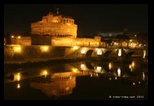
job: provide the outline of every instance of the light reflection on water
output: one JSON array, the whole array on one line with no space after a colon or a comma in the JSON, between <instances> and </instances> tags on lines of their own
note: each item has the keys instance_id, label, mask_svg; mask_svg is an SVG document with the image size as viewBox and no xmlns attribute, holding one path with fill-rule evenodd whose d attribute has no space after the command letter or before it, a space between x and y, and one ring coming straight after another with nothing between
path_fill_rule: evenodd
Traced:
<instances>
[{"instance_id":1,"label":"light reflection on water","mask_svg":"<svg viewBox=\"0 0 154 106\"><path fill-rule=\"evenodd\" d=\"M148 93L148 67L142 67L138 61L133 60L131 63L127 63L103 62L93 62L85 61L67 64L60 64L48 66L33 68L22 69L10 72L5 72L4 77L5 77L4 82L4 98L7 99L38 99L38 97L34 94L41 95L39 99L112 99L108 97L111 96L133 96L141 95L143 98L140 99L147 99ZM9 91L11 94L12 92L11 91L16 91L12 93L10 97ZM27 92L26 95L21 95ZM18 90L21 89L20 91Z\"/></svg>"}]
</instances>

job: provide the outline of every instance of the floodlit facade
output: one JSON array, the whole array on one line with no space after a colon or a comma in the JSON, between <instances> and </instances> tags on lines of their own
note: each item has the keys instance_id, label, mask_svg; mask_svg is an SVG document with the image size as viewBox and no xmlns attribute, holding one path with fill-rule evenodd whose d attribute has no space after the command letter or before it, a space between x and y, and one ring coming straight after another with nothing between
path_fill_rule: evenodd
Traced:
<instances>
[{"instance_id":1,"label":"floodlit facade","mask_svg":"<svg viewBox=\"0 0 154 106\"><path fill-rule=\"evenodd\" d=\"M74 22L74 19L66 17L64 17L58 14L49 13L47 16L43 16L42 20L35 23L32 23L31 26L31 34L34 35L48 35L54 37L65 37L76 38L77 36L77 26Z\"/></svg>"}]
</instances>

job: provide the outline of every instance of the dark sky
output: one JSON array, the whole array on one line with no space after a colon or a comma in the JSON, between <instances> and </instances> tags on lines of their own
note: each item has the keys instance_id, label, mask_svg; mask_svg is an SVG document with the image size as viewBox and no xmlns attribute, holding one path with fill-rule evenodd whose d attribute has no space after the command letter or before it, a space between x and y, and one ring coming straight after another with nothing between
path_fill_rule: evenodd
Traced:
<instances>
[{"instance_id":1,"label":"dark sky","mask_svg":"<svg viewBox=\"0 0 154 106\"><path fill-rule=\"evenodd\" d=\"M8 32L14 34L26 34L30 33L30 31L31 23L36 22L41 20L43 15L44 16L46 15L50 12L54 12L56 8L59 8L59 12L64 16L69 16L73 18L78 26L78 35L81 36L88 36L86 35L92 36L96 35L99 32L122 32L124 28L128 28L129 33L130 32L148 32L148 4L4 4L4 35Z\"/></svg>"}]
</instances>

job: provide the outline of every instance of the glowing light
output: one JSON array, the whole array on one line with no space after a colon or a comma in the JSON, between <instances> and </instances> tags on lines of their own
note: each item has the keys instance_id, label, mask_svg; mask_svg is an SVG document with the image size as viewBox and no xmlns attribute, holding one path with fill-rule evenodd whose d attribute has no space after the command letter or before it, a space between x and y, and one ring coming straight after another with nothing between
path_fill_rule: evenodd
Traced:
<instances>
[{"instance_id":1,"label":"glowing light","mask_svg":"<svg viewBox=\"0 0 154 106\"><path fill-rule=\"evenodd\" d=\"M49 50L49 46L41 46L40 48L42 52L47 52Z\"/></svg>"},{"instance_id":2,"label":"glowing light","mask_svg":"<svg viewBox=\"0 0 154 106\"><path fill-rule=\"evenodd\" d=\"M94 75L91 73L90 76L91 77Z\"/></svg>"},{"instance_id":3,"label":"glowing light","mask_svg":"<svg viewBox=\"0 0 154 106\"><path fill-rule=\"evenodd\" d=\"M85 64L81 64L80 68L81 66L81 70L86 70L86 68Z\"/></svg>"},{"instance_id":4,"label":"glowing light","mask_svg":"<svg viewBox=\"0 0 154 106\"><path fill-rule=\"evenodd\" d=\"M133 70L133 69L135 66L135 62L133 60L132 62L129 66L129 68L132 72Z\"/></svg>"},{"instance_id":5,"label":"glowing light","mask_svg":"<svg viewBox=\"0 0 154 106\"><path fill-rule=\"evenodd\" d=\"M14 81L20 81L21 79L21 75L18 71L18 73L15 73L14 76Z\"/></svg>"},{"instance_id":6,"label":"glowing light","mask_svg":"<svg viewBox=\"0 0 154 106\"><path fill-rule=\"evenodd\" d=\"M145 58L146 54L146 50L143 50L143 58Z\"/></svg>"},{"instance_id":7,"label":"glowing light","mask_svg":"<svg viewBox=\"0 0 154 106\"><path fill-rule=\"evenodd\" d=\"M142 75L142 77L143 75L142 80L145 80L145 73L143 71Z\"/></svg>"},{"instance_id":8,"label":"glowing light","mask_svg":"<svg viewBox=\"0 0 154 106\"><path fill-rule=\"evenodd\" d=\"M128 40L131 42L132 42L132 39Z\"/></svg>"},{"instance_id":9,"label":"glowing light","mask_svg":"<svg viewBox=\"0 0 154 106\"><path fill-rule=\"evenodd\" d=\"M134 60L131 65L132 67L133 69L135 65L135 64Z\"/></svg>"},{"instance_id":10,"label":"glowing light","mask_svg":"<svg viewBox=\"0 0 154 106\"><path fill-rule=\"evenodd\" d=\"M18 81L20 81L21 77L20 78L20 73L18 73L17 78Z\"/></svg>"},{"instance_id":11,"label":"glowing light","mask_svg":"<svg viewBox=\"0 0 154 106\"><path fill-rule=\"evenodd\" d=\"M109 78L109 80L112 80L112 78Z\"/></svg>"},{"instance_id":12,"label":"glowing light","mask_svg":"<svg viewBox=\"0 0 154 106\"><path fill-rule=\"evenodd\" d=\"M16 37L19 39L22 37L20 36Z\"/></svg>"},{"instance_id":13,"label":"glowing light","mask_svg":"<svg viewBox=\"0 0 154 106\"><path fill-rule=\"evenodd\" d=\"M14 46L13 48L14 52L19 53L21 53L21 46Z\"/></svg>"},{"instance_id":14,"label":"glowing light","mask_svg":"<svg viewBox=\"0 0 154 106\"><path fill-rule=\"evenodd\" d=\"M139 80L138 84L142 83L140 82Z\"/></svg>"},{"instance_id":15,"label":"glowing light","mask_svg":"<svg viewBox=\"0 0 154 106\"><path fill-rule=\"evenodd\" d=\"M85 54L85 49L81 49L81 54Z\"/></svg>"},{"instance_id":16,"label":"glowing light","mask_svg":"<svg viewBox=\"0 0 154 106\"><path fill-rule=\"evenodd\" d=\"M133 85L135 85L135 82L133 82Z\"/></svg>"},{"instance_id":17,"label":"glowing light","mask_svg":"<svg viewBox=\"0 0 154 106\"><path fill-rule=\"evenodd\" d=\"M12 35L11 38L14 38L14 35Z\"/></svg>"},{"instance_id":18,"label":"glowing light","mask_svg":"<svg viewBox=\"0 0 154 106\"><path fill-rule=\"evenodd\" d=\"M117 77L115 77L115 80L117 80Z\"/></svg>"},{"instance_id":19,"label":"glowing light","mask_svg":"<svg viewBox=\"0 0 154 106\"><path fill-rule=\"evenodd\" d=\"M112 64L110 62L109 64L108 67L109 65L109 70L111 70L112 66Z\"/></svg>"},{"instance_id":20,"label":"glowing light","mask_svg":"<svg viewBox=\"0 0 154 106\"><path fill-rule=\"evenodd\" d=\"M100 49L97 50L97 55L102 55L102 50Z\"/></svg>"},{"instance_id":21,"label":"glowing light","mask_svg":"<svg viewBox=\"0 0 154 106\"><path fill-rule=\"evenodd\" d=\"M121 75L121 69L119 68L117 69L118 77L122 76Z\"/></svg>"},{"instance_id":22,"label":"glowing light","mask_svg":"<svg viewBox=\"0 0 154 106\"><path fill-rule=\"evenodd\" d=\"M95 72L101 72L102 68L101 66L97 66Z\"/></svg>"},{"instance_id":23,"label":"glowing light","mask_svg":"<svg viewBox=\"0 0 154 106\"><path fill-rule=\"evenodd\" d=\"M131 63L129 66L130 70L132 67Z\"/></svg>"},{"instance_id":24,"label":"glowing light","mask_svg":"<svg viewBox=\"0 0 154 106\"><path fill-rule=\"evenodd\" d=\"M43 69L40 74L41 76L45 76L45 78L48 74L48 71L45 69Z\"/></svg>"},{"instance_id":25,"label":"glowing light","mask_svg":"<svg viewBox=\"0 0 154 106\"><path fill-rule=\"evenodd\" d=\"M77 46L73 46L73 49L76 50L80 47Z\"/></svg>"},{"instance_id":26,"label":"glowing light","mask_svg":"<svg viewBox=\"0 0 154 106\"><path fill-rule=\"evenodd\" d=\"M75 74L78 70L77 68L72 68L72 70Z\"/></svg>"},{"instance_id":27,"label":"glowing light","mask_svg":"<svg viewBox=\"0 0 154 106\"><path fill-rule=\"evenodd\" d=\"M18 82L17 86L18 90L20 88L20 84Z\"/></svg>"},{"instance_id":28,"label":"glowing light","mask_svg":"<svg viewBox=\"0 0 154 106\"><path fill-rule=\"evenodd\" d=\"M118 51L118 56L121 56L122 54L122 50L120 48Z\"/></svg>"}]
</instances>

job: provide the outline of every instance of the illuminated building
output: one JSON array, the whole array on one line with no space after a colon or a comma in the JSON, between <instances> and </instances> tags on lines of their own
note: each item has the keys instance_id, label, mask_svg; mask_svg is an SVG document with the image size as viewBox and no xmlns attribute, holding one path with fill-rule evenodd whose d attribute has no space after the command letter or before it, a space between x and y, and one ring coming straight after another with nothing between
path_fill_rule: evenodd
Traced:
<instances>
[{"instance_id":1,"label":"illuminated building","mask_svg":"<svg viewBox=\"0 0 154 106\"><path fill-rule=\"evenodd\" d=\"M77 34L77 26L78 25L74 24L74 19L66 17L63 17L62 15L50 13L46 16L43 16L42 20L35 23L32 23L31 26L31 34L34 35L48 35L52 37L65 37L76 38Z\"/></svg>"},{"instance_id":2,"label":"illuminated building","mask_svg":"<svg viewBox=\"0 0 154 106\"><path fill-rule=\"evenodd\" d=\"M11 40L11 44L24 45L43 45L60 46L69 46L67 47L74 46L88 46L97 47L101 45L105 45L105 42L101 42L101 36L94 36L94 38L77 38L77 30L78 26L74 23L74 19L73 18L65 17L59 14L58 10L56 14L50 12L47 16L43 16L41 21L35 22L36 23L31 23L31 35L30 37L26 37L17 35L18 36L12 35L10 36Z\"/></svg>"}]
</instances>

